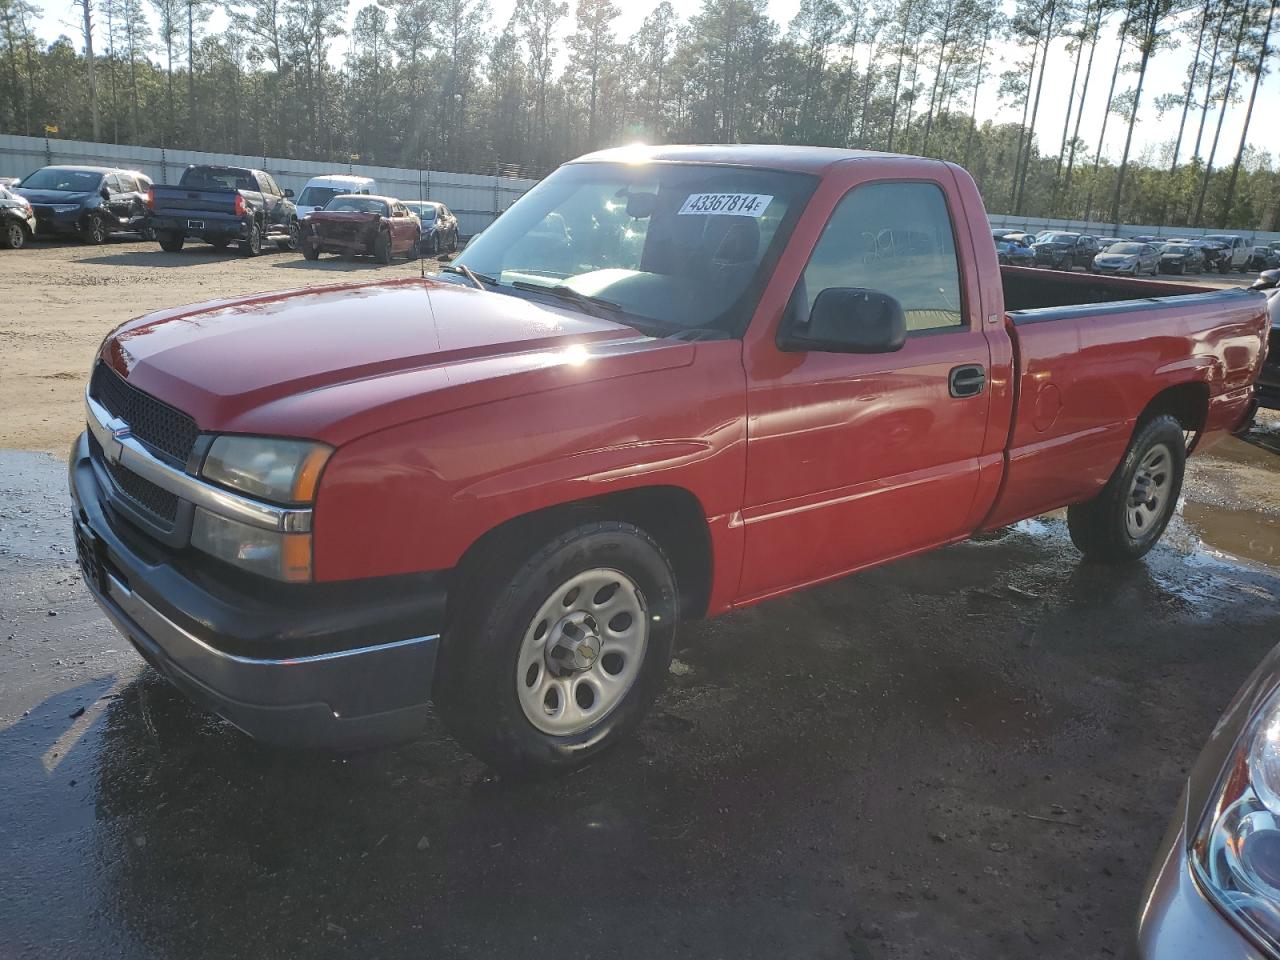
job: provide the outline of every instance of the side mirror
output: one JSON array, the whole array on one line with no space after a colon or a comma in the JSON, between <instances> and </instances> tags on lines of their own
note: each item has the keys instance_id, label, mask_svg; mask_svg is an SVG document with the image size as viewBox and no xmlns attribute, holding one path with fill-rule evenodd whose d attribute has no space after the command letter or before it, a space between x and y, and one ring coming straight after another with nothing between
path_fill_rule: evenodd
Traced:
<instances>
[{"instance_id":1,"label":"side mirror","mask_svg":"<svg viewBox=\"0 0 1280 960\"><path fill-rule=\"evenodd\" d=\"M895 352L904 346L906 335L905 315L899 300L885 293L867 288L836 288L823 289L815 300L807 322L796 326L781 338L779 345L782 350L790 352L879 353Z\"/></svg>"},{"instance_id":2,"label":"side mirror","mask_svg":"<svg viewBox=\"0 0 1280 960\"><path fill-rule=\"evenodd\" d=\"M111 195L109 190L105 185L100 189L99 193L102 199L109 200Z\"/></svg>"},{"instance_id":3,"label":"side mirror","mask_svg":"<svg viewBox=\"0 0 1280 960\"><path fill-rule=\"evenodd\" d=\"M294 191L288 188L284 188L283 193L284 197L290 199L294 198Z\"/></svg>"},{"instance_id":4,"label":"side mirror","mask_svg":"<svg viewBox=\"0 0 1280 960\"><path fill-rule=\"evenodd\" d=\"M1251 285L1251 289L1260 290L1265 290L1277 288L1280 284L1280 269L1273 269L1260 272L1258 279Z\"/></svg>"}]
</instances>

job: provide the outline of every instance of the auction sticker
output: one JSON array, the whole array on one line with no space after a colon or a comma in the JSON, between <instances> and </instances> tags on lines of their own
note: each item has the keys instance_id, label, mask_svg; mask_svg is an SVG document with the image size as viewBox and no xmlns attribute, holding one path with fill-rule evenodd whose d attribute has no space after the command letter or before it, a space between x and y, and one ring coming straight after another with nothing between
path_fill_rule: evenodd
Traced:
<instances>
[{"instance_id":1,"label":"auction sticker","mask_svg":"<svg viewBox=\"0 0 1280 960\"><path fill-rule=\"evenodd\" d=\"M772 200L774 195L731 193L699 193L690 195L679 210L677 215L726 215L756 217L761 217Z\"/></svg>"}]
</instances>

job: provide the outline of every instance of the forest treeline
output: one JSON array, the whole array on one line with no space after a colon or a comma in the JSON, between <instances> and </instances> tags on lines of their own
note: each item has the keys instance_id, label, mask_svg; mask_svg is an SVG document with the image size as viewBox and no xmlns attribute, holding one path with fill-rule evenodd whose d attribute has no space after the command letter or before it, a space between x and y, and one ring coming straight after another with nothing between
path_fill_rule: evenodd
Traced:
<instances>
[{"instance_id":1,"label":"forest treeline","mask_svg":"<svg viewBox=\"0 0 1280 960\"><path fill-rule=\"evenodd\" d=\"M310 159L537 176L589 148L627 142L780 142L880 149L956 160L973 172L991 212L1155 224L1277 229L1280 190L1276 157L1248 142L1276 145L1280 105L1258 93L1275 55L1278 0L966 0L803 0L792 22L780 26L768 16L766 0L706 0L685 20L664 0L630 37L618 33L619 6L605 0L518 0L508 21L496 23L485 0L401 0L363 5L351 20L347 0L75 0L76 37L41 38L33 28L40 10L29 0L0 0L0 131L40 136L53 126L60 137ZM1155 89L1150 65L1179 46L1191 62L1179 89ZM1033 136L1042 107L1067 99L1063 130ZM1136 122L1157 120L1165 142L1138 152L1133 138ZM977 121L997 96L1017 122ZM1239 139L1222 134L1228 113L1245 127ZM1070 86L1044 83L1046 73L1072 76ZM1098 38L1121 36L1118 57Z\"/></svg>"}]
</instances>

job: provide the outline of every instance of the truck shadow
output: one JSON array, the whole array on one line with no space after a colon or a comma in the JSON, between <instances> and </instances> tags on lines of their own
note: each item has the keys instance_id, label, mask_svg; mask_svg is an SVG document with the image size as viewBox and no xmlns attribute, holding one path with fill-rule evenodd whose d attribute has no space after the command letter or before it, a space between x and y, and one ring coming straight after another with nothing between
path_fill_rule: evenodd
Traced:
<instances>
[{"instance_id":1,"label":"truck shadow","mask_svg":"<svg viewBox=\"0 0 1280 960\"><path fill-rule=\"evenodd\" d=\"M243 259L234 248L218 250L211 246L201 244L188 247L177 253L169 253L158 249L138 250L84 259L81 263L110 266L115 266L171 268L195 266L212 262ZM268 256L278 253L290 253L264 247L261 256Z\"/></svg>"}]
</instances>

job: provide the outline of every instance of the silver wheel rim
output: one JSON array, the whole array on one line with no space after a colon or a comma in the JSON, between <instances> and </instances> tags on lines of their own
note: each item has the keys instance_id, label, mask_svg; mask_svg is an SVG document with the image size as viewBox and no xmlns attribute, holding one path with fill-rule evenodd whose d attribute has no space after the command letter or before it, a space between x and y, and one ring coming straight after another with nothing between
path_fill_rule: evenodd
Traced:
<instances>
[{"instance_id":1,"label":"silver wheel rim","mask_svg":"<svg viewBox=\"0 0 1280 960\"><path fill-rule=\"evenodd\" d=\"M594 568L575 575L557 588L539 607L522 637L515 678L518 697L526 718L538 731L555 736L575 736L600 721L621 703L639 675L646 651L649 626L643 594L632 579L616 569Z\"/></svg>"},{"instance_id":2,"label":"silver wheel rim","mask_svg":"<svg viewBox=\"0 0 1280 960\"><path fill-rule=\"evenodd\" d=\"M1157 527L1168 505L1173 479L1173 460L1170 449L1163 444L1156 444L1144 455L1134 475L1126 505L1126 531L1133 540L1142 539Z\"/></svg>"}]
</instances>

